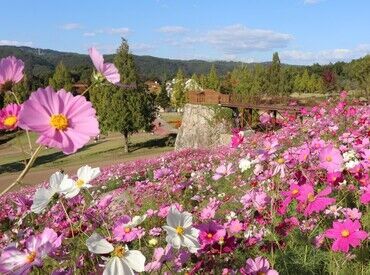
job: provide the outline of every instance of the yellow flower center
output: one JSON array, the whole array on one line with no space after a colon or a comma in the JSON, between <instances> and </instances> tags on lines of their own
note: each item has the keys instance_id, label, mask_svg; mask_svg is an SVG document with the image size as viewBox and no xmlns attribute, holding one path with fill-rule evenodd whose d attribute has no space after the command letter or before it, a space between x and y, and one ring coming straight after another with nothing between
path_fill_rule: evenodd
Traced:
<instances>
[{"instance_id":1,"label":"yellow flower center","mask_svg":"<svg viewBox=\"0 0 370 275\"><path fill-rule=\"evenodd\" d=\"M341 231L341 236L345 238L349 236L350 234L350 232L346 229Z\"/></svg>"},{"instance_id":2,"label":"yellow flower center","mask_svg":"<svg viewBox=\"0 0 370 275\"><path fill-rule=\"evenodd\" d=\"M207 236L207 238L211 239L213 236L213 234L212 233L208 233Z\"/></svg>"},{"instance_id":3,"label":"yellow flower center","mask_svg":"<svg viewBox=\"0 0 370 275\"><path fill-rule=\"evenodd\" d=\"M277 160L278 164L284 164L285 163L285 159L284 158L280 158Z\"/></svg>"},{"instance_id":4,"label":"yellow flower center","mask_svg":"<svg viewBox=\"0 0 370 275\"><path fill-rule=\"evenodd\" d=\"M32 251L34 252L32 252L29 254L28 254L26 258L27 258L27 262L30 263L32 263L36 258L36 252Z\"/></svg>"},{"instance_id":5,"label":"yellow flower center","mask_svg":"<svg viewBox=\"0 0 370 275\"><path fill-rule=\"evenodd\" d=\"M184 233L184 228L182 226L178 226L176 229L176 233L179 235L183 235Z\"/></svg>"},{"instance_id":6,"label":"yellow flower center","mask_svg":"<svg viewBox=\"0 0 370 275\"><path fill-rule=\"evenodd\" d=\"M315 200L315 196L311 193L309 193L307 197L309 202L313 202Z\"/></svg>"},{"instance_id":7,"label":"yellow flower center","mask_svg":"<svg viewBox=\"0 0 370 275\"><path fill-rule=\"evenodd\" d=\"M14 126L17 122L17 117L13 115L9 115L11 116L6 117L3 123L5 126L10 128Z\"/></svg>"},{"instance_id":8,"label":"yellow flower center","mask_svg":"<svg viewBox=\"0 0 370 275\"><path fill-rule=\"evenodd\" d=\"M124 247L120 245L116 247L115 246L113 253L112 251L113 256L119 257L122 258L125 254L126 252Z\"/></svg>"},{"instance_id":9,"label":"yellow flower center","mask_svg":"<svg viewBox=\"0 0 370 275\"><path fill-rule=\"evenodd\" d=\"M295 190L292 190L291 194L292 192L292 195L295 195L299 193L299 190L297 189L293 189Z\"/></svg>"},{"instance_id":10,"label":"yellow flower center","mask_svg":"<svg viewBox=\"0 0 370 275\"><path fill-rule=\"evenodd\" d=\"M84 180L80 179L78 179L75 184L76 184L76 185L78 188L82 188L83 187L85 183Z\"/></svg>"},{"instance_id":11,"label":"yellow flower center","mask_svg":"<svg viewBox=\"0 0 370 275\"><path fill-rule=\"evenodd\" d=\"M66 130L68 127L69 126L67 117L65 115L61 114L55 114L51 116L50 121L50 125L55 128L62 131Z\"/></svg>"},{"instance_id":12,"label":"yellow flower center","mask_svg":"<svg viewBox=\"0 0 370 275\"><path fill-rule=\"evenodd\" d=\"M125 233L130 233L131 232L131 228L129 227L125 227L124 230Z\"/></svg>"},{"instance_id":13,"label":"yellow flower center","mask_svg":"<svg viewBox=\"0 0 370 275\"><path fill-rule=\"evenodd\" d=\"M326 158L325 158L327 162L331 162L333 160L332 156L328 155L330 156L326 156Z\"/></svg>"}]
</instances>

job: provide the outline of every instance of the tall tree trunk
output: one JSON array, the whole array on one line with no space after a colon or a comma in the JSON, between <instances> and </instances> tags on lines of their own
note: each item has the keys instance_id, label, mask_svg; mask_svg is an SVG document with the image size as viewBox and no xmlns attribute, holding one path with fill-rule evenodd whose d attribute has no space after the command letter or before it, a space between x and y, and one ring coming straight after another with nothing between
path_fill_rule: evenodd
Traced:
<instances>
[{"instance_id":1,"label":"tall tree trunk","mask_svg":"<svg viewBox=\"0 0 370 275\"><path fill-rule=\"evenodd\" d=\"M123 147L125 153L129 153L129 149L128 138L128 134L126 133L122 133L123 135L123 144L124 142Z\"/></svg>"}]
</instances>

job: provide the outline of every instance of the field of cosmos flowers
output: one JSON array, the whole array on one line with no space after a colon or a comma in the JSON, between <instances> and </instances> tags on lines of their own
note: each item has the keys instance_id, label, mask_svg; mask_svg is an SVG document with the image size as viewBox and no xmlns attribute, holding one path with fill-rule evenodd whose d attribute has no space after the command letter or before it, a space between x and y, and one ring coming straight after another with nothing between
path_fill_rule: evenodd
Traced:
<instances>
[{"instance_id":1,"label":"field of cosmos flowers","mask_svg":"<svg viewBox=\"0 0 370 275\"><path fill-rule=\"evenodd\" d=\"M235 132L230 146L209 150L184 150L166 154L159 158L116 165L103 169L82 166L73 176L55 172L48 182L17 192L8 191L0 197L0 274L7 274L225 274L370 274L369 234L370 230L370 181L369 177L370 159L370 107L347 99L347 93L343 91L338 99L324 102L319 106L301 111L302 119L287 116L277 122L282 126L279 130L243 136L242 132ZM23 105L11 104L0 111L0 127L4 130L21 129L38 133L38 149L31 148L33 153L27 166L13 186L19 184L43 146L58 148L66 154L74 153L100 132L93 106L82 96L75 96L63 90L55 91L48 87L37 89ZM0 60L0 84L3 92L11 92L11 86L22 78L23 62L12 57ZM92 48L90 54L96 69L94 86L110 82L110 86L119 84L119 76L113 64L105 63L102 56ZM267 125L272 120L264 115L260 120Z\"/></svg>"}]
</instances>

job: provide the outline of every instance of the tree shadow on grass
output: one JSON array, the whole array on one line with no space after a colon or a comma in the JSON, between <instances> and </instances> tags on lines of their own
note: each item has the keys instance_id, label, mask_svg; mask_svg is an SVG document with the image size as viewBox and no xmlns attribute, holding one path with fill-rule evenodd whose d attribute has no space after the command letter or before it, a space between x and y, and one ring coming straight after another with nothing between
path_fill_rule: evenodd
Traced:
<instances>
[{"instance_id":1,"label":"tree shadow on grass","mask_svg":"<svg viewBox=\"0 0 370 275\"><path fill-rule=\"evenodd\" d=\"M147 148L147 149L165 147L169 147L174 146L174 142L176 138L176 134L169 134L169 135L162 138L157 139L153 139L146 141L137 143L130 145L130 152L132 152L136 151L140 149Z\"/></svg>"},{"instance_id":2,"label":"tree shadow on grass","mask_svg":"<svg viewBox=\"0 0 370 275\"><path fill-rule=\"evenodd\" d=\"M69 155L66 155L62 152L58 151L53 153L41 156L38 157L32 167L36 167L44 164L54 162L54 161L62 159L68 156ZM21 161L14 161L16 162L12 162L0 165L0 174L2 174L8 172L10 173L15 172L19 172L23 170L25 166L23 162ZM92 143L85 146L78 151L79 153L99 144L106 142L107 141L101 141L97 143Z\"/></svg>"}]
</instances>

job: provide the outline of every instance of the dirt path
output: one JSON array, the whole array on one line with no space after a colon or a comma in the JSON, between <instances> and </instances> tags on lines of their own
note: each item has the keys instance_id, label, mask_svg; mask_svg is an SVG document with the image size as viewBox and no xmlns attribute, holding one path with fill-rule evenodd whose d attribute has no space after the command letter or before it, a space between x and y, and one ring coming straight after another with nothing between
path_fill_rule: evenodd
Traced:
<instances>
[{"instance_id":1,"label":"dirt path","mask_svg":"<svg viewBox=\"0 0 370 275\"><path fill-rule=\"evenodd\" d=\"M27 174L23 181L30 185L35 185L43 182L48 180L51 174L52 174L58 170L57 168L34 168ZM113 164L138 160L141 159L145 159L152 158L162 154L166 152L157 152L159 153L147 154L144 156L135 156L133 157L127 156L124 158L116 159L98 160L89 162L85 162L84 164L97 167L97 166L101 168L109 166ZM19 173L5 173L0 175L0 191L4 190L8 185L16 179ZM63 170L70 175L74 175L79 167L83 164L77 164L79 165L73 164L74 165L63 164ZM18 186L11 190L19 190L21 187Z\"/></svg>"}]
</instances>

